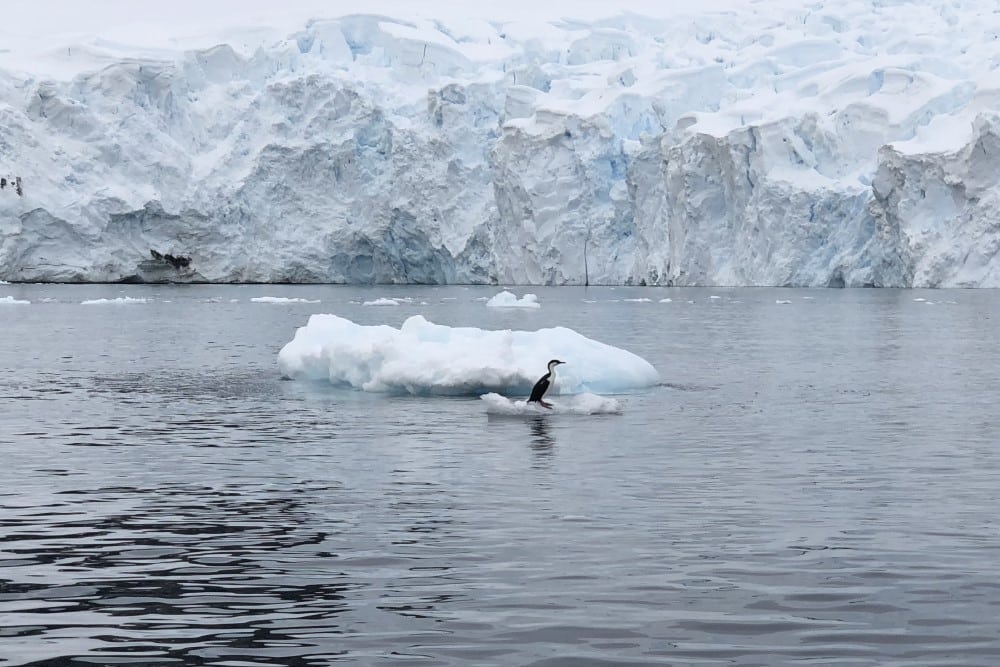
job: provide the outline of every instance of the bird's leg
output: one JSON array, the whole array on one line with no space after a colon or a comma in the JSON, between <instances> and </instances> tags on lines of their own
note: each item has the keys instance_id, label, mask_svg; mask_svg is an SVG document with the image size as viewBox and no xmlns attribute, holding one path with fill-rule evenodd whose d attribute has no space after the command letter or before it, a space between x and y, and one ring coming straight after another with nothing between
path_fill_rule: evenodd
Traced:
<instances>
[{"instance_id":1,"label":"bird's leg","mask_svg":"<svg viewBox=\"0 0 1000 667\"><path fill-rule=\"evenodd\" d=\"M543 407L547 408L548 409L552 409L553 405L543 400L539 400L539 404Z\"/></svg>"}]
</instances>

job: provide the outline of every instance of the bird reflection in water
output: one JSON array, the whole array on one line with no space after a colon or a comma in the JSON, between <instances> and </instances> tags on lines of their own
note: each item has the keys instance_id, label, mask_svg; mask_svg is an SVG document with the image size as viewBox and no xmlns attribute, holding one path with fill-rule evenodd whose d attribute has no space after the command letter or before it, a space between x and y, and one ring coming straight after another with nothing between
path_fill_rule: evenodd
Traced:
<instances>
[{"instance_id":1,"label":"bird reflection in water","mask_svg":"<svg viewBox=\"0 0 1000 667\"><path fill-rule=\"evenodd\" d=\"M553 454L555 441L554 437L551 435L547 418L543 416L530 418L529 422L532 438L530 446L535 455L540 458L549 458Z\"/></svg>"}]
</instances>

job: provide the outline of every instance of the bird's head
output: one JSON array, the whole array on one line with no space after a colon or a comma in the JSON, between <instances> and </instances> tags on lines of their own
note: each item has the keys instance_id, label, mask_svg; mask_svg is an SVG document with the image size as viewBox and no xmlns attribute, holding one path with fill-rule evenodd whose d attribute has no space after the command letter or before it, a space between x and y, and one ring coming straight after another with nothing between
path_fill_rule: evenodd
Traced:
<instances>
[{"instance_id":1,"label":"bird's head","mask_svg":"<svg viewBox=\"0 0 1000 667\"><path fill-rule=\"evenodd\" d=\"M556 366L566 363L557 359L552 359L548 364L548 370L550 373L553 372Z\"/></svg>"}]
</instances>

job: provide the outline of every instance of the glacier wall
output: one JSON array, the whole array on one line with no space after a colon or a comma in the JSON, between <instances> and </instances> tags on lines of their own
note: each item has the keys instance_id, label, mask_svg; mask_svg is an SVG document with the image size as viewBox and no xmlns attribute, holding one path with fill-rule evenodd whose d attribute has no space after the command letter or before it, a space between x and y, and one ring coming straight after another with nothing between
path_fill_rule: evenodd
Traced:
<instances>
[{"instance_id":1,"label":"glacier wall","mask_svg":"<svg viewBox=\"0 0 1000 667\"><path fill-rule=\"evenodd\" d=\"M854 286L1000 286L1000 50L1000 15L987 2L819 2L806 8L777 4L654 19L628 14L590 22L432 21L361 15L314 21L286 39L246 49L235 43L165 55L105 44L74 45L58 57L75 67L73 76L43 77L26 68L0 68L0 177L22 178L23 192L0 188L0 279L16 281L153 281Z\"/></svg>"}]
</instances>

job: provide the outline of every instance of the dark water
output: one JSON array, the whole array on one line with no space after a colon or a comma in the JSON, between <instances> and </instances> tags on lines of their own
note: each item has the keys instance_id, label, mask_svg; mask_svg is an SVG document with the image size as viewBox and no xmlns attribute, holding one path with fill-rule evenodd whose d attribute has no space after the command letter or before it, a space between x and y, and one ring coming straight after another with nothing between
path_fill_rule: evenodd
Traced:
<instances>
[{"instance_id":1,"label":"dark water","mask_svg":"<svg viewBox=\"0 0 1000 667\"><path fill-rule=\"evenodd\" d=\"M30 299L31 306L0 305L0 665L74 666L117 665L321 666L335 663L451 665L1000 665L1000 355L996 333L1000 294L993 291L538 289L541 311L493 311L474 299L498 290L456 288L0 286L0 295ZM561 324L646 357L661 371L666 386L624 398L624 416L488 419L478 399L392 397L334 390L278 379L275 354L312 312L335 312L360 322L395 324L418 312L442 324L528 329ZM377 308L348 302L398 294L414 298L413 305ZM322 299L322 304L259 305L248 299L263 295ZM81 300L126 295L152 299L140 304L83 306Z\"/></svg>"}]
</instances>

